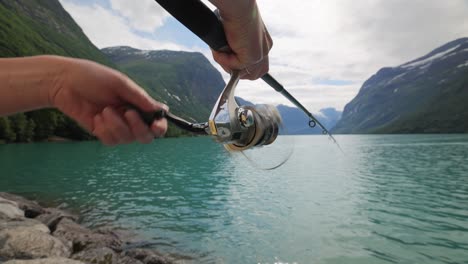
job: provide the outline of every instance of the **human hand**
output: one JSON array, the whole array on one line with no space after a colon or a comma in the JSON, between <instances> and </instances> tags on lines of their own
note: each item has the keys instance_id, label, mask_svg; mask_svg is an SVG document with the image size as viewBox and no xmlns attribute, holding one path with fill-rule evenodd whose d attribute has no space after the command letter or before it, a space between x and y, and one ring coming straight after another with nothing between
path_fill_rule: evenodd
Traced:
<instances>
[{"instance_id":1,"label":"human hand","mask_svg":"<svg viewBox=\"0 0 468 264\"><path fill-rule=\"evenodd\" d=\"M243 5L235 3L231 5L225 1L223 2L213 0L212 2L219 8L219 13L221 17L223 24L227 40L232 52L228 53L216 51L212 51L214 60L222 66L226 72L230 72L233 70L241 70L241 79L247 79L254 80L259 78L269 72L269 61L268 54L272 47L273 41L264 24L255 1L244 1L248 5Z\"/></svg>"},{"instance_id":2,"label":"human hand","mask_svg":"<svg viewBox=\"0 0 468 264\"><path fill-rule=\"evenodd\" d=\"M106 145L126 144L136 141L143 143L149 143L156 137L164 136L167 129L167 119L157 120L149 127L143 122L136 111L128 108L129 104L144 111L151 112L162 108L168 110L166 106L153 100L145 91L126 76L119 72L91 61L76 59L56 58L62 65L62 72L53 86L49 90L49 103L77 121L81 125L96 136Z\"/></svg>"}]
</instances>

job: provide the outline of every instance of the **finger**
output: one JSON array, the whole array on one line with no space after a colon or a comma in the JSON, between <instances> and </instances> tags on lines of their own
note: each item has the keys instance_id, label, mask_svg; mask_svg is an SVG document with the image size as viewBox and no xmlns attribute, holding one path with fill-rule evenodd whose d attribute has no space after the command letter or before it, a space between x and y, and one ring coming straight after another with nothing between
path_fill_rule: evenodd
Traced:
<instances>
[{"instance_id":1,"label":"finger","mask_svg":"<svg viewBox=\"0 0 468 264\"><path fill-rule=\"evenodd\" d=\"M109 131L112 135L114 139L116 139L118 144L126 144L130 143L135 139L130 129L127 124L122 118L122 116L118 114L116 110L111 107L106 107L103 112L102 116L104 123Z\"/></svg>"},{"instance_id":2,"label":"finger","mask_svg":"<svg viewBox=\"0 0 468 264\"><path fill-rule=\"evenodd\" d=\"M97 114L94 118L93 123L94 121L94 130L91 132L105 145L112 146L116 144L116 140L115 140L110 132L106 129L103 118L101 114Z\"/></svg>"},{"instance_id":3,"label":"finger","mask_svg":"<svg viewBox=\"0 0 468 264\"><path fill-rule=\"evenodd\" d=\"M123 75L121 76L123 83L116 89L119 97L124 100L137 107L144 111L153 111L161 109L167 109L167 106L163 104L158 102L148 95L146 91L126 76Z\"/></svg>"},{"instance_id":4,"label":"finger","mask_svg":"<svg viewBox=\"0 0 468 264\"><path fill-rule=\"evenodd\" d=\"M155 120L151 126L151 129L155 137L158 138L164 136L164 135L167 131L168 126L167 119L163 118L165 119Z\"/></svg>"},{"instance_id":5,"label":"finger","mask_svg":"<svg viewBox=\"0 0 468 264\"><path fill-rule=\"evenodd\" d=\"M263 61L257 64L247 67L243 70L241 71L240 78L242 79L255 80L260 78L264 76L269 70L269 64L268 57L266 57Z\"/></svg>"},{"instance_id":6,"label":"finger","mask_svg":"<svg viewBox=\"0 0 468 264\"><path fill-rule=\"evenodd\" d=\"M137 112L133 110L127 110L124 115L125 119L130 127L130 131L131 130L134 137L141 143L151 143L154 138L154 136L152 132L149 127L145 124L139 116Z\"/></svg>"},{"instance_id":7,"label":"finger","mask_svg":"<svg viewBox=\"0 0 468 264\"><path fill-rule=\"evenodd\" d=\"M227 53L219 52L214 50L212 51L214 60L224 68L225 70L228 69L227 72L231 73L231 70L240 70L246 67L241 63L236 55L232 53Z\"/></svg>"}]
</instances>

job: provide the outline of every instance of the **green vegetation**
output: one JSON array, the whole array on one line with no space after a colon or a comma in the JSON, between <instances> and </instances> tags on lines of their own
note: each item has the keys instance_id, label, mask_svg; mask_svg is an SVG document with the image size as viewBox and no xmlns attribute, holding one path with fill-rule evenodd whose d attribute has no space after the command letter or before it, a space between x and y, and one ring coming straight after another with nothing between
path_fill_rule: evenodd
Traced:
<instances>
[{"instance_id":1,"label":"green vegetation","mask_svg":"<svg viewBox=\"0 0 468 264\"><path fill-rule=\"evenodd\" d=\"M113 47L102 50L119 68L130 76L140 85L146 89L154 98L169 105L172 112L188 120L195 121L205 122L207 121L212 108L224 86L224 82L220 74L201 53L166 51L168 50L156 51L143 51L127 47Z\"/></svg>"},{"instance_id":2,"label":"green vegetation","mask_svg":"<svg viewBox=\"0 0 468 264\"><path fill-rule=\"evenodd\" d=\"M53 135L76 140L89 140L94 138L90 135L74 122L67 117L56 110L50 109L41 110L25 113L21 113L7 117L0 117L0 139L7 143L17 143L37 141L44 141Z\"/></svg>"},{"instance_id":3,"label":"green vegetation","mask_svg":"<svg viewBox=\"0 0 468 264\"><path fill-rule=\"evenodd\" d=\"M51 54L89 59L110 66L114 65L89 41L80 28L63 8L57 0L0 0L0 57L13 57L28 56L46 54Z\"/></svg>"}]
</instances>

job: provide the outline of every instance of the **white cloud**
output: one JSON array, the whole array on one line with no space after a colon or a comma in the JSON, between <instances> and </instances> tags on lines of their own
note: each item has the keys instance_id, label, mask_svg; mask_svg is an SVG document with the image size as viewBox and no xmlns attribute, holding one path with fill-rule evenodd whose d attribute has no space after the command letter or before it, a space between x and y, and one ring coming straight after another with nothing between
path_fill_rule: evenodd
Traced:
<instances>
[{"instance_id":1,"label":"white cloud","mask_svg":"<svg viewBox=\"0 0 468 264\"><path fill-rule=\"evenodd\" d=\"M257 0L264 20L274 40L274 46L270 56L270 72L276 78L294 95L312 111L316 112L322 108L331 106L341 109L356 95L362 83L382 67L399 65L423 55L435 48L454 39L467 36L468 28L468 1L464 0L441 1L437 0L360 0L356 1L342 0ZM182 40L177 44L142 36L134 32L152 32L163 24L167 15L153 0L139 0L137 5L132 0L108 0L113 10L106 9L98 5L89 6L73 4L70 0L60 0L63 4L95 44L99 47L119 45L127 45L142 49L168 49L198 51L203 52L217 68L222 71L213 61L208 49L186 47ZM242 81L239 88L239 95L256 102L271 103L286 103L283 98L261 81ZM328 85L316 84L315 80L343 80L352 82L352 85ZM225 80L229 77L224 73Z\"/></svg>"},{"instance_id":2,"label":"white cloud","mask_svg":"<svg viewBox=\"0 0 468 264\"><path fill-rule=\"evenodd\" d=\"M110 0L111 5L113 9L123 16L131 27L137 30L147 32L152 32L163 25L166 18L170 16L167 12L152 0Z\"/></svg>"},{"instance_id":3,"label":"white cloud","mask_svg":"<svg viewBox=\"0 0 468 264\"><path fill-rule=\"evenodd\" d=\"M92 5L79 5L67 0L61 0L61 3L83 30L84 32L97 47L102 48L112 46L118 46L123 45L130 46L141 49L165 49L180 50L187 49L180 45L175 43L160 41L153 39L143 37L135 33L134 30L127 22L124 18L115 14L110 10L96 4Z\"/></svg>"},{"instance_id":4,"label":"white cloud","mask_svg":"<svg viewBox=\"0 0 468 264\"><path fill-rule=\"evenodd\" d=\"M336 106L339 110L356 95L362 83L382 67L398 65L423 55L445 43L468 34L468 2L464 0L441 1L437 0L361 0L357 1L339 0L305 0L257 0L264 20L274 40L274 45L271 55L271 72L293 94L298 94L298 98L315 111L325 105ZM328 86L314 85L312 80L318 79L345 80L355 82L355 85L339 86ZM269 94L264 94L264 100L271 100ZM262 100L259 93L257 99ZM309 81L309 86L303 83Z\"/></svg>"}]
</instances>

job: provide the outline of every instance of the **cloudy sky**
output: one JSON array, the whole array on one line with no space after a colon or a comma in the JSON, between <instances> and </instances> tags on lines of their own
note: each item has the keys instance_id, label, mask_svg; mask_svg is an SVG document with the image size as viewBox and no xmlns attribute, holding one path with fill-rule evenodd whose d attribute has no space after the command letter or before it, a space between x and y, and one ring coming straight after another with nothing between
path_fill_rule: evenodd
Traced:
<instances>
[{"instance_id":1,"label":"cloudy sky","mask_svg":"<svg viewBox=\"0 0 468 264\"><path fill-rule=\"evenodd\" d=\"M280 81L290 92L312 111L316 112L324 107L333 107L341 110L358 92L363 82L382 67L399 65L425 54L445 43L461 37L468 37L468 0L335 0L257 0L261 13L274 41L271 57L270 73ZM125 45L148 50L168 49L202 52L212 61L208 47L172 18L152 0L60 0L64 7L74 18L94 44L100 48L121 45ZM240 82L238 94L246 99L259 103L287 103L284 99L260 80Z\"/></svg>"}]
</instances>

